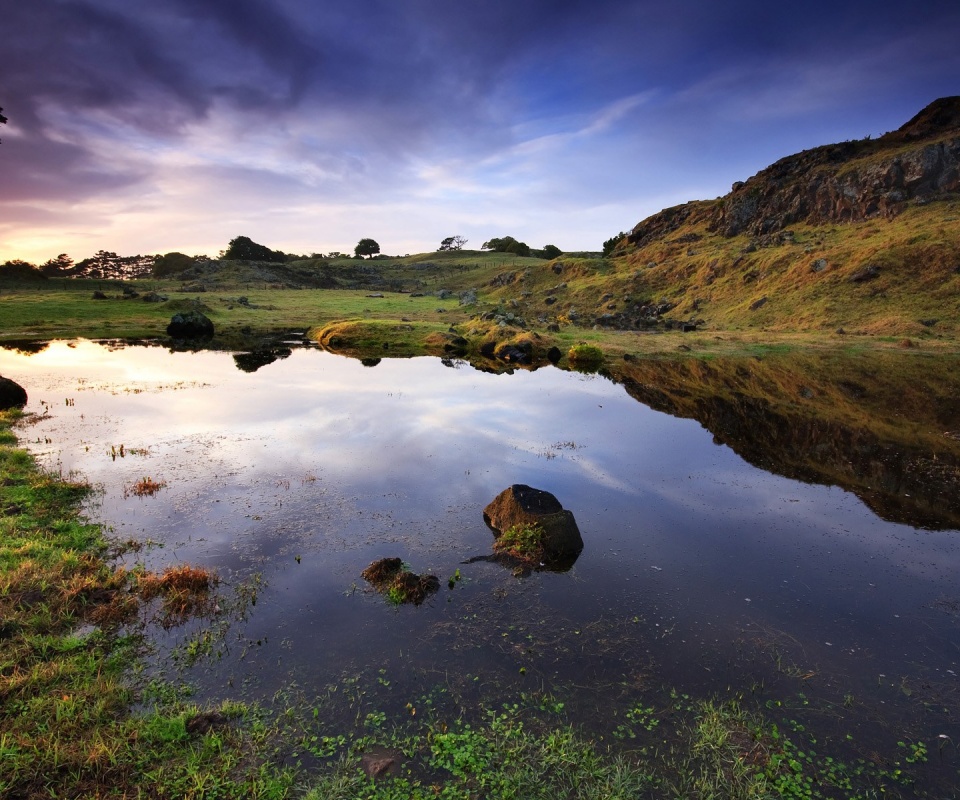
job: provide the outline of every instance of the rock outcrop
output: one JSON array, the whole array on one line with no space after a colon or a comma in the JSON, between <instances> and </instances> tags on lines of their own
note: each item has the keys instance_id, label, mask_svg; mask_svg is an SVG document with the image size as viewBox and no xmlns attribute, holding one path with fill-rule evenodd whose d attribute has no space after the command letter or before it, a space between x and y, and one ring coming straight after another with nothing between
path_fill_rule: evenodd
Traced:
<instances>
[{"instance_id":1,"label":"rock outcrop","mask_svg":"<svg viewBox=\"0 0 960 800\"><path fill-rule=\"evenodd\" d=\"M662 211L640 222L625 239L626 244L640 246L665 237L687 223L708 220L710 230L729 237L744 233L758 237L777 233L796 223L825 224L895 216L912 203L925 203L960 192L960 96L942 98L934 102L899 129L880 137L817 147L782 159L745 181L734 184L732 191L718 201L688 203Z\"/></svg>"},{"instance_id":2,"label":"rock outcrop","mask_svg":"<svg viewBox=\"0 0 960 800\"><path fill-rule=\"evenodd\" d=\"M372 562L362 573L362 577L370 583L391 602L397 605L408 603L419 605L429 596L437 592L440 585L439 579L433 575L418 575L406 568L399 557L388 557Z\"/></svg>"}]
</instances>

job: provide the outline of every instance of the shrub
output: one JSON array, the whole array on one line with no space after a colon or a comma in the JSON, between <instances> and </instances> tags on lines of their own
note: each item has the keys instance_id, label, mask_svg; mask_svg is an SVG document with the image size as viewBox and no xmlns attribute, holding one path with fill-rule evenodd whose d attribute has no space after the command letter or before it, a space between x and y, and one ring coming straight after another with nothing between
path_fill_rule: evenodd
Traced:
<instances>
[{"instance_id":1,"label":"shrub","mask_svg":"<svg viewBox=\"0 0 960 800\"><path fill-rule=\"evenodd\" d=\"M581 366L598 366L602 363L604 358L602 350L595 346L587 344L578 344L568 350L568 357L569 361Z\"/></svg>"},{"instance_id":2,"label":"shrub","mask_svg":"<svg viewBox=\"0 0 960 800\"><path fill-rule=\"evenodd\" d=\"M179 252L171 252L157 258L153 265L152 272L154 277L160 278L179 273L193 266L195 262L195 258Z\"/></svg>"}]
</instances>

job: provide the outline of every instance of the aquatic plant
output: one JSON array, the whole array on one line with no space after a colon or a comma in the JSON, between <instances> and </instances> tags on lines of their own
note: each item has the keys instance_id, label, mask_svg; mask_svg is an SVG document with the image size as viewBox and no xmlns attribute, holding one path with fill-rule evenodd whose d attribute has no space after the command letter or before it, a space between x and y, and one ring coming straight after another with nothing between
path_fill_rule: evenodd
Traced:
<instances>
[{"instance_id":1,"label":"aquatic plant","mask_svg":"<svg viewBox=\"0 0 960 800\"><path fill-rule=\"evenodd\" d=\"M519 524L507 528L495 541L493 545L494 553L508 555L525 563L536 566L542 563L545 557L545 541L546 533L541 526L534 524Z\"/></svg>"},{"instance_id":2,"label":"aquatic plant","mask_svg":"<svg viewBox=\"0 0 960 800\"><path fill-rule=\"evenodd\" d=\"M431 594L437 591L440 585L439 579L433 575L417 575L399 558L383 558L371 563L362 573L362 577L370 583L394 605L400 605L408 603L419 605Z\"/></svg>"},{"instance_id":3,"label":"aquatic plant","mask_svg":"<svg viewBox=\"0 0 960 800\"><path fill-rule=\"evenodd\" d=\"M125 491L125 496L134 495L139 497L152 496L158 492L167 485L165 481L156 481L150 477L144 477L133 484L130 488Z\"/></svg>"}]
</instances>

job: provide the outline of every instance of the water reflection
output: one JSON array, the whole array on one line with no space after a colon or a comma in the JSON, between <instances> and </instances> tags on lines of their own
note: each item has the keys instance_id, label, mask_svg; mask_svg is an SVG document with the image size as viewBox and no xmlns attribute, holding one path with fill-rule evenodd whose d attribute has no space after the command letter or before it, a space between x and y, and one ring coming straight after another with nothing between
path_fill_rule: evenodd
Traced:
<instances>
[{"instance_id":1,"label":"water reflection","mask_svg":"<svg viewBox=\"0 0 960 800\"><path fill-rule=\"evenodd\" d=\"M939 529L960 528L960 362L955 356L902 356L879 354L839 357L835 354L794 355L758 359L664 362L631 362L616 374L631 395L646 405L673 415L695 419L714 435L715 442L729 446L751 464L799 480L841 486L857 494L876 514L890 521Z\"/></svg>"},{"instance_id":2,"label":"water reflection","mask_svg":"<svg viewBox=\"0 0 960 800\"><path fill-rule=\"evenodd\" d=\"M210 695L240 687L265 698L295 676L306 686L368 664L400 664L413 681L445 672L454 653L459 674L483 674L506 689L534 679L545 685L614 686L652 669L663 683L718 689L772 680L765 648L774 642L803 668L824 676L818 691L855 691L887 714L910 703L879 674L945 687L959 672L954 608L960 554L956 481L958 410L960 371L956 360L837 360L826 356L725 362L626 362L605 378L545 369L496 375L452 359L384 359L373 365L288 343L289 353L241 371L234 353L172 353L160 347L113 348L84 342L54 343L37 354L0 351L0 372L27 386L35 419L22 433L50 467L79 471L104 488L94 513L122 537L159 543L135 556L154 568L182 560L215 567L228 583L259 572L266 587L255 610L197 678ZM536 572L520 580L496 564L463 561L490 551L491 537L481 511L504 487L520 483L551 491L575 516L586 547L567 573ZM391 609L379 595L364 590L361 570L383 556L399 556L416 573L438 575L441 591L418 608ZM124 489L147 475L167 486L151 498L126 497Z\"/></svg>"}]
</instances>

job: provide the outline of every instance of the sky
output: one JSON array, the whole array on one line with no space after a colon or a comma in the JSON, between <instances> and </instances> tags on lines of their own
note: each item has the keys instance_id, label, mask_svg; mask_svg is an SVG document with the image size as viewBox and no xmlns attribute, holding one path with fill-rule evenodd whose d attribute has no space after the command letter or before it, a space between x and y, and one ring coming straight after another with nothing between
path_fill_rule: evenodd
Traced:
<instances>
[{"instance_id":1,"label":"sky","mask_svg":"<svg viewBox=\"0 0 960 800\"><path fill-rule=\"evenodd\" d=\"M565 251L599 250L603 241L666 206L720 195L779 158L819 144L878 135L898 127L938 96L960 95L960 4L953 0L780 0L131 0L0 0L0 106L9 123L0 127L0 262L16 257L39 263L64 252L79 260L103 249L126 255L173 252L215 255L240 234L286 253L351 252L360 238L374 238L388 255L432 251L447 236L462 235L474 249L492 237L512 236L537 248L553 243Z\"/></svg>"}]
</instances>

